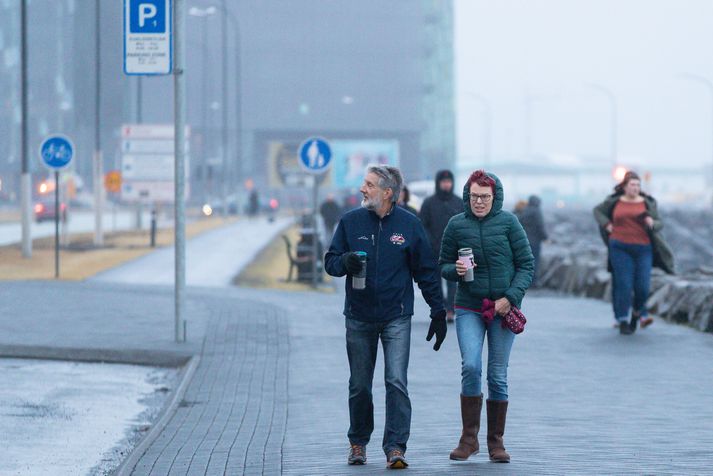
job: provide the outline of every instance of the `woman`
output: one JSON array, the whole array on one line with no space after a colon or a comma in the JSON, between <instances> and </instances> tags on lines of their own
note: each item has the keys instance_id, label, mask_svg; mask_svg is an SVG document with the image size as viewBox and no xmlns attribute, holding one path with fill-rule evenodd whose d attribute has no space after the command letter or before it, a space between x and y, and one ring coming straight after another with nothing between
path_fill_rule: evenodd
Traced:
<instances>
[{"instance_id":1,"label":"woman","mask_svg":"<svg viewBox=\"0 0 713 476\"><path fill-rule=\"evenodd\" d=\"M462 383L461 398L462 434L458 445L450 454L451 459L464 460L479 450L478 435L482 405L481 376L483 343L486 335L488 342L488 359L487 442L490 459L496 462L510 462L510 457L504 448L503 437L508 404L507 381L507 370L510 352L515 336L510 330L502 326L502 316L506 315L512 306L519 306L533 278L534 260L523 228L513 214L503 210L503 189L498 177L480 170L471 174L463 190L464 212L454 216L448 223L443 236L439 261L444 279L458 282L455 303L456 329L462 360ZM460 248L471 248L474 256L474 281L465 282L466 265L457 258ZM486 298L494 302L496 318L487 324L482 317L483 302Z\"/></svg>"},{"instance_id":2,"label":"woman","mask_svg":"<svg viewBox=\"0 0 713 476\"><path fill-rule=\"evenodd\" d=\"M673 257L670 249L659 232L663 226L658 213L655 199L641 191L640 177L634 172L629 171L614 189L614 193L593 209L594 216L600 227L600 232L609 252L608 268L612 275L612 300L614 315L621 334L629 335L635 332L639 320L643 329L654 321L649 315L646 306L649 292L651 269L654 265L671 274L674 272ZM631 308L631 318L628 317Z\"/></svg>"}]
</instances>

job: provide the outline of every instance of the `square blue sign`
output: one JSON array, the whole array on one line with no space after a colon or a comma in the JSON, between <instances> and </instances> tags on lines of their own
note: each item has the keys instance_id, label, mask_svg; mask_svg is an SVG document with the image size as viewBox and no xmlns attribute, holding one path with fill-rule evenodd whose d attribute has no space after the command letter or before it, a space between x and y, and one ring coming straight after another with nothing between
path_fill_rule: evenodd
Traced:
<instances>
[{"instance_id":1,"label":"square blue sign","mask_svg":"<svg viewBox=\"0 0 713 476\"><path fill-rule=\"evenodd\" d=\"M166 0L129 0L130 21L129 28L130 33L166 33L166 14L165 9L167 4Z\"/></svg>"}]
</instances>

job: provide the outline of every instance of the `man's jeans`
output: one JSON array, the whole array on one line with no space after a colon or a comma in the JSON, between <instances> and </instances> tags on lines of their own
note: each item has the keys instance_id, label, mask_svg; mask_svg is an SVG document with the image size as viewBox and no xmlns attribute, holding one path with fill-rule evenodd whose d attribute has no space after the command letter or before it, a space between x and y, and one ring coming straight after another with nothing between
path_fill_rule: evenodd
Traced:
<instances>
[{"instance_id":1,"label":"man's jeans","mask_svg":"<svg viewBox=\"0 0 713 476\"><path fill-rule=\"evenodd\" d=\"M462 388L461 392L463 396L478 396L482 395L481 384L483 343L486 335L488 340L488 366L487 370L488 392L488 399L504 401L508 399L507 371L510 353L515 336L509 329L502 327L502 320L498 315L490 324L486 325L482 318L480 313L456 308L456 329L462 360Z\"/></svg>"},{"instance_id":2,"label":"man's jeans","mask_svg":"<svg viewBox=\"0 0 713 476\"><path fill-rule=\"evenodd\" d=\"M619 321L629 321L629 311L632 306L632 291L633 293L633 310L643 317L648 315L646 304L649 294L651 270L653 258L652 245L644 245L628 244L615 240L609 240L609 256L613 271L612 276L612 301L615 319Z\"/></svg>"},{"instance_id":3,"label":"man's jeans","mask_svg":"<svg viewBox=\"0 0 713 476\"><path fill-rule=\"evenodd\" d=\"M350 426L348 436L351 444L367 445L374 428L372 386L379 338L382 343L385 367L386 410L383 449L386 454L395 448L405 452L410 433L411 405L407 389L407 370L409 359L411 327L411 318L408 316L385 322L372 323L346 318L346 337L347 351L350 368L349 393Z\"/></svg>"}]
</instances>

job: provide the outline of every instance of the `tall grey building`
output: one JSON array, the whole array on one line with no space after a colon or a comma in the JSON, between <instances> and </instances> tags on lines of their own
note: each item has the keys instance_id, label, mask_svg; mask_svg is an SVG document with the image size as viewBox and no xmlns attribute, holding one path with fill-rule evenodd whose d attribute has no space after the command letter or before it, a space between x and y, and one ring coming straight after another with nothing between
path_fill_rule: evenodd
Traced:
<instances>
[{"instance_id":1,"label":"tall grey building","mask_svg":"<svg viewBox=\"0 0 713 476\"><path fill-rule=\"evenodd\" d=\"M229 180L229 189L236 190L245 179L251 178L260 186L280 186L280 155L292 155L300 142L310 135L324 136L354 158L363 150L380 158L380 147L396 157L408 180L432 177L436 169L454 166L455 142L453 91L453 8L450 0L282 0L187 0L187 63L188 119L191 129L191 187L194 199L213 194L217 180ZM106 170L119 166L121 141L119 131L122 123L172 123L172 77L125 77L122 62L122 2L101 0L99 27L101 49L97 56L96 1L86 0L34 0L30 1L31 152L44 132L60 128L74 137L78 151L77 171L91 183L91 156L96 140L96 61L100 58L100 137ZM0 158L0 177L19 171L17 109L19 105L17 89L18 1L0 0L0 147L11 152ZM227 108L228 130L227 167L223 168L221 135L223 108ZM227 9L227 47L225 58L221 46L222 20ZM227 64L227 98L222 97L222 64Z\"/></svg>"}]
</instances>

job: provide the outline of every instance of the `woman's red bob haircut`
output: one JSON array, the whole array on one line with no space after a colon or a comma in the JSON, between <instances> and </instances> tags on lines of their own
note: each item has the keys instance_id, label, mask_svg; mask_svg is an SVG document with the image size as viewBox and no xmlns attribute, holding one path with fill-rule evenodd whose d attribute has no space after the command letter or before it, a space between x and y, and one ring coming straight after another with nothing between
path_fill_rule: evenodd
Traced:
<instances>
[{"instance_id":1,"label":"woman's red bob haircut","mask_svg":"<svg viewBox=\"0 0 713 476\"><path fill-rule=\"evenodd\" d=\"M489 186L494 196L496 183L494 179L487 175L485 171L481 169L474 172L470 175L466 184L466 187L469 191L472 184L475 183L480 186Z\"/></svg>"}]
</instances>

